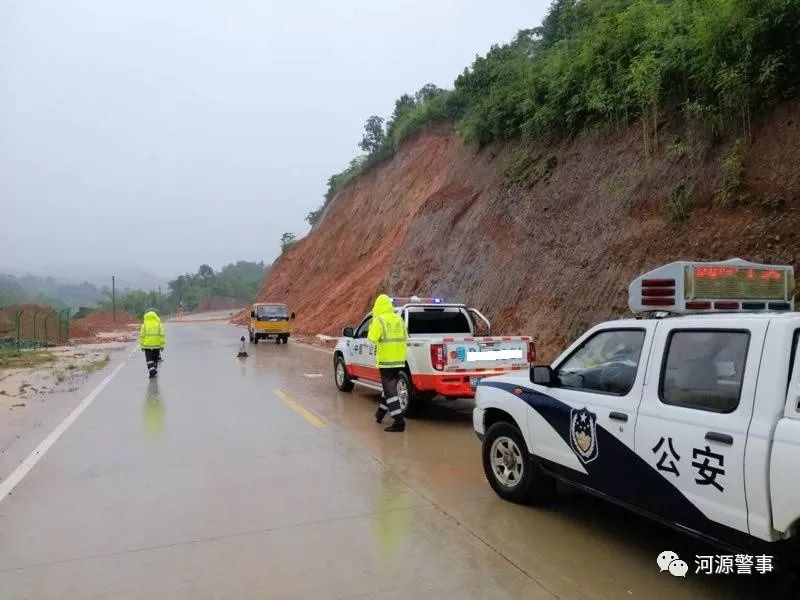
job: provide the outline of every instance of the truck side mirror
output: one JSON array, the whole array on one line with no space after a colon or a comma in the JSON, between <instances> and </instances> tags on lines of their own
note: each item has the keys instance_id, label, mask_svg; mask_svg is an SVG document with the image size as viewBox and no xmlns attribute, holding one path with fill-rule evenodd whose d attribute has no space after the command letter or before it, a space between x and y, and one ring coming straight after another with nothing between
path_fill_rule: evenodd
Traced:
<instances>
[{"instance_id":1,"label":"truck side mirror","mask_svg":"<svg viewBox=\"0 0 800 600\"><path fill-rule=\"evenodd\" d=\"M296 315L293 311L290 316L290 319L293 320L294 320Z\"/></svg>"},{"instance_id":2,"label":"truck side mirror","mask_svg":"<svg viewBox=\"0 0 800 600\"><path fill-rule=\"evenodd\" d=\"M549 387L553 386L556 380L555 375L552 369L549 365L539 365L530 367L530 379L532 383Z\"/></svg>"},{"instance_id":3,"label":"truck side mirror","mask_svg":"<svg viewBox=\"0 0 800 600\"><path fill-rule=\"evenodd\" d=\"M256 315L255 311L251 311L250 314L251 318L255 318L256 316Z\"/></svg>"},{"instance_id":4,"label":"truck side mirror","mask_svg":"<svg viewBox=\"0 0 800 600\"><path fill-rule=\"evenodd\" d=\"M343 337L352 338L354 337L354 331L353 327L345 327L342 331L342 335Z\"/></svg>"}]
</instances>

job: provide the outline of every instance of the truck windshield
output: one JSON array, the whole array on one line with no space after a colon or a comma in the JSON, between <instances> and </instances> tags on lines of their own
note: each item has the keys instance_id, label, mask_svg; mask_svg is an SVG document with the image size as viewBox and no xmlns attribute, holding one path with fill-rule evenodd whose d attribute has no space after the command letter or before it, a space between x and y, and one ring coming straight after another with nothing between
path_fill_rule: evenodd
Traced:
<instances>
[{"instance_id":1,"label":"truck windshield","mask_svg":"<svg viewBox=\"0 0 800 600\"><path fill-rule=\"evenodd\" d=\"M256 309L256 314L259 319L266 318L273 318L288 319L288 309L283 306L258 306Z\"/></svg>"},{"instance_id":2,"label":"truck windshield","mask_svg":"<svg viewBox=\"0 0 800 600\"><path fill-rule=\"evenodd\" d=\"M409 334L472 334L469 318L462 310L449 310L433 308L430 309L408 311L408 330Z\"/></svg>"}]
</instances>

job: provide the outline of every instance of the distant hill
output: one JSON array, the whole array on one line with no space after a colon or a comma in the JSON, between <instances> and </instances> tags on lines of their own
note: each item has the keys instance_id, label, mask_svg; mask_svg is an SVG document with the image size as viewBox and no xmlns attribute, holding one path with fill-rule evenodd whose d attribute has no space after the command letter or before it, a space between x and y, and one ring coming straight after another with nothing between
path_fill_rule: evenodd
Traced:
<instances>
[{"instance_id":1,"label":"distant hill","mask_svg":"<svg viewBox=\"0 0 800 600\"><path fill-rule=\"evenodd\" d=\"M62 263L56 262L46 266L22 270L13 267L0 264L0 273L14 276L18 278L28 276L38 277L43 279L52 278L63 284L81 284L85 282L89 283L100 289L104 287L111 287L111 276L115 276L118 289L123 290L157 290L160 285L165 290L168 282L165 278L159 277L142 268L135 265L126 265L110 267L99 265L93 265Z\"/></svg>"},{"instance_id":2,"label":"distant hill","mask_svg":"<svg viewBox=\"0 0 800 600\"><path fill-rule=\"evenodd\" d=\"M57 272L64 281L75 283L85 281L93 284L100 288L111 286L111 275L115 276L118 289L142 290L146 291L157 290L159 286L166 288L167 281L139 267L132 265L112 268L91 266L79 266L60 268Z\"/></svg>"},{"instance_id":3,"label":"distant hill","mask_svg":"<svg viewBox=\"0 0 800 600\"><path fill-rule=\"evenodd\" d=\"M75 309L81 306L97 306L103 297L102 292L94 285L88 282L70 283L50 277L40 277L32 275L25 275L17 276L0 273L0 306L15 303L34 303L63 308L70 308Z\"/></svg>"}]
</instances>

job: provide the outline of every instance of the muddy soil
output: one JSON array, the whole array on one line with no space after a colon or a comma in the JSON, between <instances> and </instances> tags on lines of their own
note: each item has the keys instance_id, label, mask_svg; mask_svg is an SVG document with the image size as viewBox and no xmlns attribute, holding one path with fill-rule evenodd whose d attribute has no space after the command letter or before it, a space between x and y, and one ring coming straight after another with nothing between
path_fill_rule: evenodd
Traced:
<instances>
[{"instance_id":1,"label":"muddy soil","mask_svg":"<svg viewBox=\"0 0 800 600\"><path fill-rule=\"evenodd\" d=\"M70 339L79 341L94 340L101 339L108 334L115 332L127 332L138 328L139 322L130 315L124 311L118 310L115 315L110 312L99 311L90 313L82 318L70 322Z\"/></svg>"}]
</instances>

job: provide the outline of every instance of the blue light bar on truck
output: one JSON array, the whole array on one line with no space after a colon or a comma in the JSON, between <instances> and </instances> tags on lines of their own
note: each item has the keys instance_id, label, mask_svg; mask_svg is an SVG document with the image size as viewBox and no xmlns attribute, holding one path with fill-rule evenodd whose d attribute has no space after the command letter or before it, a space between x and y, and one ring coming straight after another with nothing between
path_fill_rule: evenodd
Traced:
<instances>
[{"instance_id":1,"label":"blue light bar on truck","mask_svg":"<svg viewBox=\"0 0 800 600\"><path fill-rule=\"evenodd\" d=\"M634 313L661 311L680 314L687 313L725 312L782 311L794 310L794 290L795 284L793 267L786 265L769 265L754 263L735 258L726 261L710 262L678 261L659 267L633 280L629 287L629 306Z\"/></svg>"}]
</instances>

